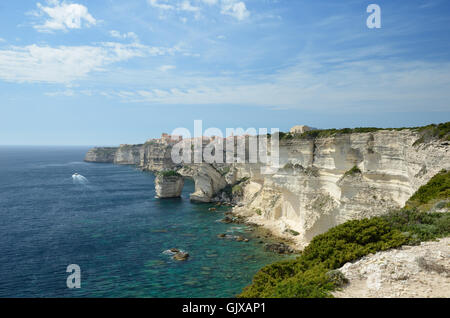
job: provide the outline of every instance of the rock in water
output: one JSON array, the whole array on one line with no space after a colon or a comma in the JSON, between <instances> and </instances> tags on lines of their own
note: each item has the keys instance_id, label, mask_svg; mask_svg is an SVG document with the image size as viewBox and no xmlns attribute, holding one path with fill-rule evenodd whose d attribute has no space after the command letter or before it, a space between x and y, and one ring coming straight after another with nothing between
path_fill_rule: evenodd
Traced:
<instances>
[{"instance_id":1,"label":"rock in water","mask_svg":"<svg viewBox=\"0 0 450 318\"><path fill-rule=\"evenodd\" d=\"M274 252L280 254L289 254L294 253L294 250L289 246L283 243L274 243L272 244L266 244L265 247L266 250Z\"/></svg>"},{"instance_id":2,"label":"rock in water","mask_svg":"<svg viewBox=\"0 0 450 318\"><path fill-rule=\"evenodd\" d=\"M155 186L156 194L158 198L175 198L180 197L184 186L184 180L182 176L177 174L171 175L165 175L161 173L156 176L155 182Z\"/></svg>"},{"instance_id":3,"label":"rock in water","mask_svg":"<svg viewBox=\"0 0 450 318\"><path fill-rule=\"evenodd\" d=\"M177 253L173 256L174 261L175 260L180 261L185 261L189 258L189 254L184 252L179 252Z\"/></svg>"}]
</instances>

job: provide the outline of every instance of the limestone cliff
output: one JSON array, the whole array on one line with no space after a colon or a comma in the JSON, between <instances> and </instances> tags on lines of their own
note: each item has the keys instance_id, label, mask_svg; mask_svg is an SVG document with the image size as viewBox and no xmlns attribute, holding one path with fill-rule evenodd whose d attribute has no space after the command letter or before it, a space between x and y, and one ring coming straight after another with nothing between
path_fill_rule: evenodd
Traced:
<instances>
[{"instance_id":1,"label":"limestone cliff","mask_svg":"<svg viewBox=\"0 0 450 318\"><path fill-rule=\"evenodd\" d=\"M168 143L161 139L157 139L146 142L143 146L141 150L141 155L139 164L142 169L149 171L155 171L170 170L176 167L171 158L172 144Z\"/></svg>"},{"instance_id":2,"label":"limestone cliff","mask_svg":"<svg viewBox=\"0 0 450 318\"><path fill-rule=\"evenodd\" d=\"M381 215L393 208L402 207L411 195L441 169L450 169L450 163L448 122L441 127L381 130L373 128L335 131L306 130L301 134L281 134L279 169L263 175L264 164L210 164L206 163L177 165L170 159L174 141L166 134L160 139L154 139L137 146L124 145L118 148L94 148L86 156L86 161L113 162L120 164L135 164L145 171L177 170L182 176L194 178L196 191L191 195L191 200L203 202L225 201L235 203L234 213L247 217L250 222L265 226L277 235L293 240L299 248L305 246L313 237L349 220ZM201 137L204 150L214 138Z\"/></svg>"},{"instance_id":3,"label":"limestone cliff","mask_svg":"<svg viewBox=\"0 0 450 318\"><path fill-rule=\"evenodd\" d=\"M300 248L304 246L315 236L324 232L330 228L351 219L359 219L383 214L394 208L402 207L410 196L440 170L450 168L449 142L437 139L422 143L416 143L422 137L417 130L380 130L369 133L355 133L338 135L326 138L314 138L282 140L280 144L280 168L275 174L261 175L259 165L239 164L234 167L237 171L237 178L250 177L250 181L243 189L242 206L233 208L235 213L249 217L249 221L268 227L277 235L292 238Z\"/></svg>"},{"instance_id":4,"label":"limestone cliff","mask_svg":"<svg viewBox=\"0 0 450 318\"><path fill-rule=\"evenodd\" d=\"M191 201L204 202L211 202L213 197L221 190L227 186L227 182L220 172L212 165L203 163L205 164L192 165L190 167L195 184L195 192L190 195Z\"/></svg>"},{"instance_id":5,"label":"limestone cliff","mask_svg":"<svg viewBox=\"0 0 450 318\"><path fill-rule=\"evenodd\" d=\"M172 144L162 139L153 139L144 144L134 145L129 145L125 144L115 148L105 147L100 147L89 150L85 157L85 161L89 162L108 163L113 163L121 165L135 165L147 171L160 171L174 169L176 166L171 159L171 154Z\"/></svg>"},{"instance_id":6,"label":"limestone cliff","mask_svg":"<svg viewBox=\"0 0 450 318\"><path fill-rule=\"evenodd\" d=\"M180 197L183 189L184 184L184 180L182 176L178 174L170 175L165 175L161 173L158 173L155 180L155 184L156 196L159 198L176 198Z\"/></svg>"},{"instance_id":7,"label":"limestone cliff","mask_svg":"<svg viewBox=\"0 0 450 318\"><path fill-rule=\"evenodd\" d=\"M115 164L126 165L139 165L141 160L141 154L143 150L143 145L120 145L120 146L117 150L114 157L114 162Z\"/></svg>"},{"instance_id":8,"label":"limestone cliff","mask_svg":"<svg viewBox=\"0 0 450 318\"><path fill-rule=\"evenodd\" d=\"M108 163L113 163L118 148L116 147L98 147L100 148L96 148L90 149L86 155L84 160L87 162Z\"/></svg>"}]
</instances>

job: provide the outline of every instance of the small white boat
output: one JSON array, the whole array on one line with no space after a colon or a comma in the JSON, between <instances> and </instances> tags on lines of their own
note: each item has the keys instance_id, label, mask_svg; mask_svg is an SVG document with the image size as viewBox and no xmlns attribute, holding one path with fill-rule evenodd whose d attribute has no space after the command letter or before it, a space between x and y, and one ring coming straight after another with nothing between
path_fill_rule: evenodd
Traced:
<instances>
[{"instance_id":1,"label":"small white boat","mask_svg":"<svg viewBox=\"0 0 450 318\"><path fill-rule=\"evenodd\" d=\"M77 173L74 173L72 176L73 182L76 183L80 183L84 184L88 182L88 180L83 176Z\"/></svg>"}]
</instances>

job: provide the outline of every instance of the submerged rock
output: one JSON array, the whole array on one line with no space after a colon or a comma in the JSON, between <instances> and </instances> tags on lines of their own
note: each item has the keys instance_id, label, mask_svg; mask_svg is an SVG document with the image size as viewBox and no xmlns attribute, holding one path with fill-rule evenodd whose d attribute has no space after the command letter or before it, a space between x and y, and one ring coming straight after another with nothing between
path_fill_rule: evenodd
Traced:
<instances>
[{"instance_id":1,"label":"submerged rock","mask_svg":"<svg viewBox=\"0 0 450 318\"><path fill-rule=\"evenodd\" d=\"M227 224L232 223L234 222L233 218L232 218L228 216L224 216L226 217L221 220L222 223L226 223Z\"/></svg>"},{"instance_id":2,"label":"submerged rock","mask_svg":"<svg viewBox=\"0 0 450 318\"><path fill-rule=\"evenodd\" d=\"M229 239L234 240L238 242L249 242L249 239L239 235L236 236L228 234L221 233L223 234L218 234L217 237L223 239Z\"/></svg>"},{"instance_id":3,"label":"submerged rock","mask_svg":"<svg viewBox=\"0 0 450 318\"><path fill-rule=\"evenodd\" d=\"M269 243L265 245L265 249L279 254L291 254L295 252L291 247L283 243L273 243L269 244Z\"/></svg>"},{"instance_id":4,"label":"submerged rock","mask_svg":"<svg viewBox=\"0 0 450 318\"><path fill-rule=\"evenodd\" d=\"M235 239L237 242L249 242L249 239L245 238L241 236L236 236Z\"/></svg>"}]
</instances>

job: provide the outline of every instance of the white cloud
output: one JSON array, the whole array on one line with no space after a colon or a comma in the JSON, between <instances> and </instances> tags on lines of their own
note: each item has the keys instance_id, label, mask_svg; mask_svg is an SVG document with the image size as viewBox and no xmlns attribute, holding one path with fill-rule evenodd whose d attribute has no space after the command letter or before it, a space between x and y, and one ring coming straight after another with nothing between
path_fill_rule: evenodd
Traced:
<instances>
[{"instance_id":1,"label":"white cloud","mask_svg":"<svg viewBox=\"0 0 450 318\"><path fill-rule=\"evenodd\" d=\"M202 0L202 2L208 5L214 5L218 3L218 0Z\"/></svg>"},{"instance_id":2,"label":"white cloud","mask_svg":"<svg viewBox=\"0 0 450 318\"><path fill-rule=\"evenodd\" d=\"M220 9L220 13L224 15L228 15L233 17L240 21L244 20L250 16L250 13L246 6L245 1L231 0L196 0L199 5L203 4L209 7L217 7ZM187 0L179 1L181 0L146 0L151 6L159 9L164 11L173 10L180 11L191 12L196 14L196 18L200 18L200 13L203 7L191 5L191 1ZM185 19L183 19L184 24Z\"/></svg>"},{"instance_id":3,"label":"white cloud","mask_svg":"<svg viewBox=\"0 0 450 318\"><path fill-rule=\"evenodd\" d=\"M67 97L71 97L75 96L75 94L74 90L70 89L66 89L68 90L60 91L50 92L44 93L44 95L52 97L62 96Z\"/></svg>"},{"instance_id":4,"label":"white cloud","mask_svg":"<svg viewBox=\"0 0 450 318\"><path fill-rule=\"evenodd\" d=\"M179 4L179 10L184 11L196 12L200 11L200 7L192 6L192 4L187 0L186 0Z\"/></svg>"},{"instance_id":5,"label":"white cloud","mask_svg":"<svg viewBox=\"0 0 450 318\"><path fill-rule=\"evenodd\" d=\"M96 19L89 13L87 8L83 5L74 3L61 2L58 0L47 0L48 6L45 6L40 3L36 3L39 10L36 14L38 16L45 16L46 18L45 23L33 26L39 31L44 32L49 32L57 30L79 29L83 26L89 27L97 23Z\"/></svg>"},{"instance_id":6,"label":"white cloud","mask_svg":"<svg viewBox=\"0 0 450 318\"><path fill-rule=\"evenodd\" d=\"M249 79L244 79L239 73L226 76L177 75L173 73L166 77L153 74L145 74L137 80L141 88L137 90L129 90L129 95L125 97L123 88L120 96L114 92L108 92L110 96L118 96L125 102L134 102L158 105L232 105L306 109L361 112L377 109L381 112L402 111L418 111L426 109L430 111L443 111L448 109L450 78L450 63L416 62L409 62L397 60L369 59L362 61L342 61L334 66L329 65L334 57L330 56L321 62L313 59L303 61L291 67L270 75L253 76ZM149 87L158 87L154 89L142 89L144 83Z\"/></svg>"},{"instance_id":7,"label":"white cloud","mask_svg":"<svg viewBox=\"0 0 450 318\"><path fill-rule=\"evenodd\" d=\"M172 5L168 4L168 0L148 0L148 3L153 7L163 10L172 10L176 8Z\"/></svg>"},{"instance_id":8,"label":"white cloud","mask_svg":"<svg viewBox=\"0 0 450 318\"><path fill-rule=\"evenodd\" d=\"M159 67L158 70L164 72L166 72L170 70L176 69L176 66L172 65L163 65Z\"/></svg>"},{"instance_id":9,"label":"white cloud","mask_svg":"<svg viewBox=\"0 0 450 318\"><path fill-rule=\"evenodd\" d=\"M111 30L109 35L115 38L122 39L131 39L135 41L138 41L139 39L137 35L133 32L121 33L120 32L115 30Z\"/></svg>"},{"instance_id":10,"label":"white cloud","mask_svg":"<svg viewBox=\"0 0 450 318\"><path fill-rule=\"evenodd\" d=\"M14 46L0 50L0 79L12 82L31 82L64 83L86 78L89 73L96 71L105 71L105 67L114 63L125 61L137 57L172 55L181 49L178 47L169 48L159 47L151 47L137 43L125 44L113 42L105 42L95 46L62 46L56 47L32 45L22 47Z\"/></svg>"},{"instance_id":11,"label":"white cloud","mask_svg":"<svg viewBox=\"0 0 450 318\"><path fill-rule=\"evenodd\" d=\"M229 15L241 21L249 17L250 16L250 12L248 11L244 2L235 0L222 0L221 7L221 13L224 14Z\"/></svg>"}]
</instances>

